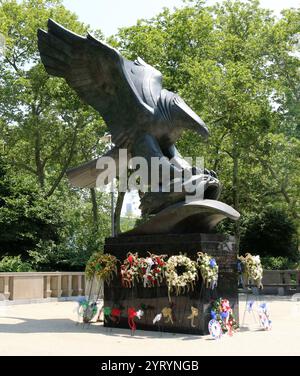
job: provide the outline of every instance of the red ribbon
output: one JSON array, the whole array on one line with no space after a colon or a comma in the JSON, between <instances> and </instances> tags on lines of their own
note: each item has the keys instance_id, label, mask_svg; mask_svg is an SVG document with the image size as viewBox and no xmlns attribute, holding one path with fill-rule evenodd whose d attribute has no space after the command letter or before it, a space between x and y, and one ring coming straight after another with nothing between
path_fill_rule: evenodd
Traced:
<instances>
[{"instance_id":1,"label":"red ribbon","mask_svg":"<svg viewBox=\"0 0 300 376\"><path fill-rule=\"evenodd\" d=\"M116 323L118 324L120 320L121 312L121 310L117 308L113 308L111 312L111 320Z\"/></svg>"},{"instance_id":2,"label":"red ribbon","mask_svg":"<svg viewBox=\"0 0 300 376\"><path fill-rule=\"evenodd\" d=\"M117 308L113 308L111 312L111 315L115 317L119 317L121 314L121 310Z\"/></svg>"},{"instance_id":3,"label":"red ribbon","mask_svg":"<svg viewBox=\"0 0 300 376\"><path fill-rule=\"evenodd\" d=\"M133 307L129 307L131 308L128 308L128 323L131 330L134 331L136 330L136 325L134 321L135 316L136 318L136 313L137 313Z\"/></svg>"},{"instance_id":4,"label":"red ribbon","mask_svg":"<svg viewBox=\"0 0 300 376\"><path fill-rule=\"evenodd\" d=\"M228 320L227 325L226 325L228 329L228 335L231 336L233 335L233 331L232 327L233 323L232 320Z\"/></svg>"}]
</instances>

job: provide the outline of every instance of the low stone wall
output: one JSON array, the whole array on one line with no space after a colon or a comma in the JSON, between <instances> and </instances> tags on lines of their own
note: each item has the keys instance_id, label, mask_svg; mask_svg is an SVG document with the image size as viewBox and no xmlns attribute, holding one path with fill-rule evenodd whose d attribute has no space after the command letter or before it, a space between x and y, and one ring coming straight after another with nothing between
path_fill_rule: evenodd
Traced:
<instances>
[{"instance_id":1,"label":"low stone wall","mask_svg":"<svg viewBox=\"0 0 300 376\"><path fill-rule=\"evenodd\" d=\"M264 270L262 283L263 283L264 288L262 293L269 294L288 295L300 292L300 270Z\"/></svg>"},{"instance_id":2,"label":"low stone wall","mask_svg":"<svg viewBox=\"0 0 300 376\"><path fill-rule=\"evenodd\" d=\"M0 300L31 300L47 298L58 298L65 297L80 296L85 294L85 277L83 272L20 272L18 273L0 273Z\"/></svg>"},{"instance_id":3,"label":"low stone wall","mask_svg":"<svg viewBox=\"0 0 300 376\"><path fill-rule=\"evenodd\" d=\"M0 300L29 300L49 298L73 297L91 294L103 298L102 288L95 280L91 287L91 281L86 281L83 272L21 272L19 273L0 273ZM300 292L300 270L265 270L263 278L264 294L277 294L282 295Z\"/></svg>"}]
</instances>

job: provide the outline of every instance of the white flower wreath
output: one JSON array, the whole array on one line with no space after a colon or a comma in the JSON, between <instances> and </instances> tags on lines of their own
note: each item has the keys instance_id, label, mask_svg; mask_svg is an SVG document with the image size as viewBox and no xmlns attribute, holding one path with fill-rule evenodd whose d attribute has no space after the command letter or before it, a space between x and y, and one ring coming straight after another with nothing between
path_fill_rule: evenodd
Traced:
<instances>
[{"instance_id":1,"label":"white flower wreath","mask_svg":"<svg viewBox=\"0 0 300 376\"><path fill-rule=\"evenodd\" d=\"M198 277L197 268L196 262L191 260L190 258L184 255L177 255L175 256L171 256L168 260L166 264L166 269L165 274L169 292L170 294L174 288L176 295L183 293L185 293L187 288L187 292L194 288L194 284ZM178 275L178 267L182 267L184 271Z\"/></svg>"},{"instance_id":2,"label":"white flower wreath","mask_svg":"<svg viewBox=\"0 0 300 376\"><path fill-rule=\"evenodd\" d=\"M261 262L260 257L259 255L251 255L250 253L246 253L244 258L242 255L238 257L242 265L243 284L251 284L251 282L255 283L258 288L263 288L262 282L263 274L263 270Z\"/></svg>"},{"instance_id":3,"label":"white flower wreath","mask_svg":"<svg viewBox=\"0 0 300 376\"><path fill-rule=\"evenodd\" d=\"M198 266L200 270L203 281L204 284L206 288L210 288L212 289L216 287L217 286L218 278L218 266L215 259L207 254L207 253L198 252L197 255L198 255L197 262Z\"/></svg>"}]
</instances>

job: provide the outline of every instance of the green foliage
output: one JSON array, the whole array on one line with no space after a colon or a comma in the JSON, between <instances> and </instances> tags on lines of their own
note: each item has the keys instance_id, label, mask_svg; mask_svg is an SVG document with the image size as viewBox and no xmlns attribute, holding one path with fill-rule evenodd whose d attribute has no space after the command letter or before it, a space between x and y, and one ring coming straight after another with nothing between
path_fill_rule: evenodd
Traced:
<instances>
[{"instance_id":1,"label":"green foliage","mask_svg":"<svg viewBox=\"0 0 300 376\"><path fill-rule=\"evenodd\" d=\"M121 217L121 231L124 232L128 231L134 228L137 224L139 220L133 217Z\"/></svg>"},{"instance_id":2,"label":"green foliage","mask_svg":"<svg viewBox=\"0 0 300 376\"><path fill-rule=\"evenodd\" d=\"M105 126L98 113L82 103L78 97L68 86L64 80L49 77L40 61L37 45L37 28L46 28L47 20L50 17L76 32L84 34L88 31L88 27L79 22L76 16L64 8L61 1L30 0L19 3L15 1L3 1L0 7L0 32L5 36L7 44L6 53L0 64L0 113L3 120L0 130L4 142L7 161L18 170L35 179L45 197L49 197L60 187L60 183L64 181L65 172L71 166L86 162L103 148L98 142L98 137L104 134Z\"/></svg>"},{"instance_id":3,"label":"green foliage","mask_svg":"<svg viewBox=\"0 0 300 376\"><path fill-rule=\"evenodd\" d=\"M241 240L241 248L244 253L249 252L253 254L258 254L262 256L271 256L276 257L281 256L296 261L299 257L296 240L297 230L295 224L287 215L284 211L271 207L258 214L254 214L243 220L243 232Z\"/></svg>"},{"instance_id":4,"label":"green foliage","mask_svg":"<svg viewBox=\"0 0 300 376\"><path fill-rule=\"evenodd\" d=\"M164 86L179 93L210 127L211 136L208 142L203 142L199 136L186 131L177 144L184 157L204 156L206 167L217 172L223 185L221 200L235 207L242 215L241 226L223 223L219 227L236 235L237 241L242 234L242 250L274 256L292 257L296 255L294 239L296 226L300 233L299 212L300 207L299 172L300 158L299 119L299 36L300 14L298 9L287 9L278 20L269 10L261 8L257 0L241 1L228 0L210 7L202 1L186 1L185 6L172 12L166 9L152 19L140 21L134 26L122 29L109 41L131 59L138 55L161 71L164 76ZM36 32L38 27L46 28L46 21L50 17L79 34L85 34L90 28L78 20L76 15L65 9L61 0L1 0L0 5L0 33L6 37L6 55L0 59L0 254L16 254L29 259L35 270L83 270L86 261L92 253L101 250L105 238L109 233L109 201L107 196L95 191L70 188L64 174L67 169L88 161L103 153L104 146L98 141L106 129L104 122L94 110L83 104L63 80L48 76L39 60ZM123 230L132 225L131 220L122 223ZM94 33L101 38L103 34L99 30Z\"/></svg>"},{"instance_id":5,"label":"green foliage","mask_svg":"<svg viewBox=\"0 0 300 376\"><path fill-rule=\"evenodd\" d=\"M0 272L26 272L33 271L31 264L28 262L23 262L20 256L4 256L0 261Z\"/></svg>"},{"instance_id":6,"label":"green foliage","mask_svg":"<svg viewBox=\"0 0 300 376\"><path fill-rule=\"evenodd\" d=\"M300 163L299 149L299 74L300 70L299 43L300 11L296 9L286 10L278 20L271 11L261 8L257 0L243 1L232 1L228 0L208 8L203 2L195 1L188 2L187 6L172 12L166 9L160 14L150 20L144 20L131 27L122 29L114 39L115 45L120 48L132 59L138 54L147 62L154 65L163 73L165 86L180 93L187 102L203 119L209 125L211 136L206 144L196 135L186 132L177 143L182 155L191 157L204 156L206 168L216 170L223 185L221 200L233 206L243 215L254 213L261 210L270 204L286 210L296 221L300 230L299 213L300 197L298 172ZM240 227L238 222L233 230L238 242L240 235Z\"/></svg>"},{"instance_id":7,"label":"green foliage","mask_svg":"<svg viewBox=\"0 0 300 376\"><path fill-rule=\"evenodd\" d=\"M283 257L279 256L280 257L274 257L270 256L268 257L263 257L261 258L262 264L264 269L271 270L280 270L293 269L297 268L298 265L287 257Z\"/></svg>"},{"instance_id":8,"label":"green foliage","mask_svg":"<svg viewBox=\"0 0 300 376\"><path fill-rule=\"evenodd\" d=\"M103 146L98 140L104 134L106 127L99 114L81 102L78 97L63 80L48 76L40 60L37 45L37 28L46 28L48 18L52 18L66 27L80 34L86 34L90 27L79 22L76 15L64 8L61 0L28 0L24 1L4 0L0 2L0 32L6 39L6 55L0 58L0 142L1 163L0 200L0 254L21 254L23 258L29 258L37 270L83 270L86 261L93 252L100 249L107 234L109 215L106 196L87 190L70 189L65 174L68 168L87 162L103 152ZM101 31L95 31L98 37L102 37Z\"/></svg>"},{"instance_id":9,"label":"green foliage","mask_svg":"<svg viewBox=\"0 0 300 376\"><path fill-rule=\"evenodd\" d=\"M62 213L63 208L57 198L53 196L49 200L45 200L34 183L27 178L21 177L17 175L10 176L0 158L0 226L1 230L0 235L0 254L21 254L26 255L27 251L32 249L38 242L50 240L57 241L60 239L59 232L64 224Z\"/></svg>"}]
</instances>

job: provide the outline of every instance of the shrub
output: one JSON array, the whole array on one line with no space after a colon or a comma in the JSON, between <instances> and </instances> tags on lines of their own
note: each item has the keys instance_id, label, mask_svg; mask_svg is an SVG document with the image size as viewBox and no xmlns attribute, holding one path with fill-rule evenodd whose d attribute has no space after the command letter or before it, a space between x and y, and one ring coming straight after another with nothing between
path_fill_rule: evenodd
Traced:
<instances>
[{"instance_id":1,"label":"shrub","mask_svg":"<svg viewBox=\"0 0 300 376\"><path fill-rule=\"evenodd\" d=\"M0 261L0 272L24 272L33 271L30 263L22 261L21 256L19 255L17 256L7 256L3 257Z\"/></svg>"},{"instance_id":2,"label":"shrub","mask_svg":"<svg viewBox=\"0 0 300 376\"><path fill-rule=\"evenodd\" d=\"M43 192L38 188L33 180L28 177L22 176L13 176L0 157L0 256L11 255L20 255L24 258L28 257L27 251L33 249L41 241L53 240L58 242L60 239L60 232L64 225L63 210L63 206L59 197L54 195L50 198L46 200L43 196Z\"/></svg>"},{"instance_id":3,"label":"shrub","mask_svg":"<svg viewBox=\"0 0 300 376\"><path fill-rule=\"evenodd\" d=\"M268 256L287 258L292 261L297 261L299 258L299 253L297 249L297 230L294 223L283 210L268 208L262 212L245 218L242 223L241 250L244 252L248 252L258 254L263 257Z\"/></svg>"},{"instance_id":4,"label":"shrub","mask_svg":"<svg viewBox=\"0 0 300 376\"><path fill-rule=\"evenodd\" d=\"M264 269L271 270L278 270L293 269L297 267L297 263L293 262L289 258L285 257L275 257L269 256L271 257L264 257L261 259L262 263Z\"/></svg>"}]
</instances>

